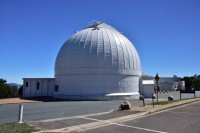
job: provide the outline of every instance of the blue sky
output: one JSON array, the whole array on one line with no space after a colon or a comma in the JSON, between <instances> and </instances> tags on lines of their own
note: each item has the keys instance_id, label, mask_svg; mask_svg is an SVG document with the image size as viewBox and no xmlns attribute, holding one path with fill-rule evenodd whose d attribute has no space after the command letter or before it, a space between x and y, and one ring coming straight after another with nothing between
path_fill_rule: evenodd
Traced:
<instances>
[{"instance_id":1,"label":"blue sky","mask_svg":"<svg viewBox=\"0 0 200 133\"><path fill-rule=\"evenodd\" d=\"M122 32L135 46L140 56L142 64L143 71L153 76L158 72L162 76L172 76L175 74L179 76L188 76L200 73L200 0L103 0L99 1L91 0L0 0L0 77L5 79L9 82L22 83L22 77L54 77L54 64L58 51L65 41L73 34L75 30L80 30L87 26L91 20L106 20L107 23Z\"/></svg>"}]
</instances>

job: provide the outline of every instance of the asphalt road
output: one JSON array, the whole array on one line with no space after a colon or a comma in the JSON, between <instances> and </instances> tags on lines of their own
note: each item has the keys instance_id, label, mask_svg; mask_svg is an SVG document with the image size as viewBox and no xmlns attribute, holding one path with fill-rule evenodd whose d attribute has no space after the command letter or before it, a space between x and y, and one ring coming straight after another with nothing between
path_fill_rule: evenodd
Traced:
<instances>
[{"instance_id":1,"label":"asphalt road","mask_svg":"<svg viewBox=\"0 0 200 133\"><path fill-rule=\"evenodd\" d=\"M198 103L186 105L186 106L179 107L175 109L171 109L167 111L164 111L159 113L153 114L129 121L123 122L113 123L112 125L94 129L86 131L83 131L83 133L111 133L111 132L118 133L151 133L149 132L156 133L200 133L200 106L200 102L198 102Z\"/></svg>"},{"instance_id":2,"label":"asphalt road","mask_svg":"<svg viewBox=\"0 0 200 133\"><path fill-rule=\"evenodd\" d=\"M23 119L26 121L41 120L53 118L66 117L81 115L97 113L110 111L111 110L118 109L118 108L122 101L118 100L120 101L68 101L50 102L32 103L28 103L24 104L24 115ZM3 124L1 123L17 122L18 120L19 104L10 104L6 105L0 105L0 123ZM170 95L174 96L175 99L179 99L179 92L172 92L168 93L165 93L159 94L159 98L166 98ZM142 101L134 100L135 101L130 101L132 105L138 106L142 105ZM194 96L191 94L183 94L182 98L190 98ZM145 100L146 103L151 103L151 100ZM200 92L197 92L197 96L200 96Z\"/></svg>"}]
</instances>

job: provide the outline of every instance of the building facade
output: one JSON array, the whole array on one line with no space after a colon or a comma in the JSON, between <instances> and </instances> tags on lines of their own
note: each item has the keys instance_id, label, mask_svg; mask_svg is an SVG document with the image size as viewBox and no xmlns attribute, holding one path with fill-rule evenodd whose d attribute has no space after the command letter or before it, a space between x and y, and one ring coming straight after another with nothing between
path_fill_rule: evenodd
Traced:
<instances>
[{"instance_id":1,"label":"building facade","mask_svg":"<svg viewBox=\"0 0 200 133\"><path fill-rule=\"evenodd\" d=\"M176 76L172 76L174 77L160 77L159 82L158 80L158 85L160 89L161 92L172 91L181 90L185 90L185 82L180 80L182 79L181 78ZM149 76L145 75L146 76L142 76L140 80L140 87L139 91L144 97L149 98L152 96L152 93L155 93L156 82L153 76Z\"/></svg>"},{"instance_id":2,"label":"building facade","mask_svg":"<svg viewBox=\"0 0 200 133\"><path fill-rule=\"evenodd\" d=\"M51 93L53 97L65 99L70 100L112 100L116 99L137 98L139 97L139 80L141 76L141 67L139 55L134 46L123 34L104 22L96 22L80 31L74 34L64 43L59 52L56 59L55 64L55 77L51 87L46 89L50 89L51 92L53 87L54 88L53 94ZM31 85L34 84L31 89L25 86L24 97L34 96L38 96L38 94L44 94L40 93L37 87L38 83L43 84L47 79L39 80L39 78L34 81L28 78L24 78L24 85L29 81ZM35 85L37 91L33 92L32 90ZM34 94L30 94L31 91Z\"/></svg>"},{"instance_id":3,"label":"building facade","mask_svg":"<svg viewBox=\"0 0 200 133\"><path fill-rule=\"evenodd\" d=\"M73 34L62 46L57 56L55 63L55 78L23 78L24 86L23 97L51 96L57 98L69 100L104 100L127 99L133 99L138 98L141 93L146 97L151 97L151 95L154 91L155 84L154 77L145 75L142 75L140 59L137 51L132 43L120 32L104 22L97 22ZM161 77L158 84L161 90L166 90L175 91L177 88L184 89L184 84L179 77L176 76L172 77Z\"/></svg>"},{"instance_id":4,"label":"building facade","mask_svg":"<svg viewBox=\"0 0 200 133\"><path fill-rule=\"evenodd\" d=\"M55 83L55 79L53 78L23 78L23 97L28 98L26 97L31 97L48 96L53 96L54 92Z\"/></svg>"}]
</instances>

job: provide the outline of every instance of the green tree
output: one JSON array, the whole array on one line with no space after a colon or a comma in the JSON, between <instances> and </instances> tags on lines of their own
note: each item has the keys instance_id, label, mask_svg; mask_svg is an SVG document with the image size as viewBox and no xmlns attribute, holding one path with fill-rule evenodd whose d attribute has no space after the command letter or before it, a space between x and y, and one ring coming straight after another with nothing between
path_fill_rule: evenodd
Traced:
<instances>
[{"instance_id":1,"label":"green tree","mask_svg":"<svg viewBox=\"0 0 200 133\"><path fill-rule=\"evenodd\" d=\"M3 79L0 79L0 88L4 87L4 86L8 84L6 83L7 81Z\"/></svg>"},{"instance_id":2,"label":"green tree","mask_svg":"<svg viewBox=\"0 0 200 133\"><path fill-rule=\"evenodd\" d=\"M196 90L200 90L200 78L197 78L193 80L192 83L192 87Z\"/></svg>"},{"instance_id":3,"label":"green tree","mask_svg":"<svg viewBox=\"0 0 200 133\"><path fill-rule=\"evenodd\" d=\"M192 83L194 79L193 75L192 77L186 76L187 77L183 77L182 80L185 81L185 87L192 87Z\"/></svg>"},{"instance_id":4,"label":"green tree","mask_svg":"<svg viewBox=\"0 0 200 133\"><path fill-rule=\"evenodd\" d=\"M11 88L7 85L7 81L3 79L0 79L0 98L7 98L9 95L9 90L10 92L9 88Z\"/></svg>"},{"instance_id":5,"label":"green tree","mask_svg":"<svg viewBox=\"0 0 200 133\"><path fill-rule=\"evenodd\" d=\"M9 93L8 97L13 98L13 97L17 97L18 95L18 87L16 86L9 86Z\"/></svg>"},{"instance_id":6,"label":"green tree","mask_svg":"<svg viewBox=\"0 0 200 133\"><path fill-rule=\"evenodd\" d=\"M189 76L191 77L187 76L183 77L182 80L185 81L185 85L186 89L189 89L194 88L196 90L200 90L200 75L195 74L194 76Z\"/></svg>"},{"instance_id":7,"label":"green tree","mask_svg":"<svg viewBox=\"0 0 200 133\"><path fill-rule=\"evenodd\" d=\"M18 96L21 97L23 96L23 85L21 86L20 87L18 91Z\"/></svg>"},{"instance_id":8,"label":"green tree","mask_svg":"<svg viewBox=\"0 0 200 133\"><path fill-rule=\"evenodd\" d=\"M18 95L18 90L17 86L12 86L8 85L6 80L4 79L0 79L0 98L11 98L19 96Z\"/></svg>"}]
</instances>

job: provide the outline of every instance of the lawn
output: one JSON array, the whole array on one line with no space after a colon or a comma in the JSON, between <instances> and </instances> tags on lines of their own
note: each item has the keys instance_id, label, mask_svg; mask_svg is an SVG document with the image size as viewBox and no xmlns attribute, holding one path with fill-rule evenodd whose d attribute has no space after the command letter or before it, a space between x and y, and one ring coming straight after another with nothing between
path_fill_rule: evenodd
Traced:
<instances>
[{"instance_id":1,"label":"lawn","mask_svg":"<svg viewBox=\"0 0 200 133\"><path fill-rule=\"evenodd\" d=\"M22 124L16 123L9 123L5 124L0 124L0 133L29 133L37 131L40 131L34 127L29 125L30 124L24 123L20 123Z\"/></svg>"}]
</instances>

